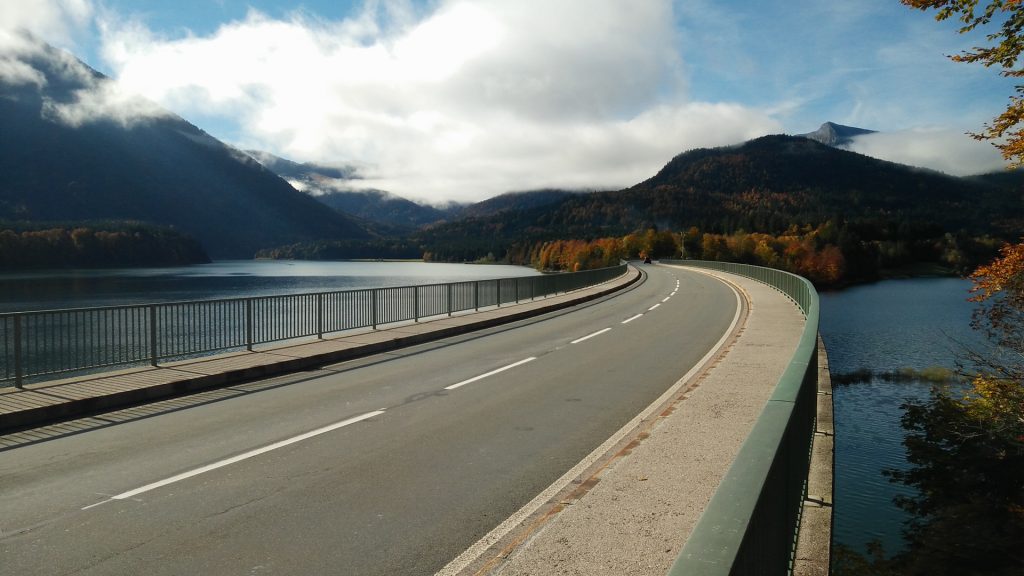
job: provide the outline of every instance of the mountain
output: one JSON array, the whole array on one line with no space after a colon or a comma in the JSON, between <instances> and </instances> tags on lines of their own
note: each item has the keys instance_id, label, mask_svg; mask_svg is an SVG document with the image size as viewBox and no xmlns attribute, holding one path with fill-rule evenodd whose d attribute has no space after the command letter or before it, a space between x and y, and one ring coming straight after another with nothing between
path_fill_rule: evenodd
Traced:
<instances>
[{"instance_id":1,"label":"mountain","mask_svg":"<svg viewBox=\"0 0 1024 576\"><path fill-rule=\"evenodd\" d=\"M1011 191L1019 191L1024 190L1024 169L1010 169L995 172L965 177L965 179L979 184L998 187Z\"/></svg>"},{"instance_id":2,"label":"mountain","mask_svg":"<svg viewBox=\"0 0 1024 576\"><path fill-rule=\"evenodd\" d=\"M490 252L501 254L513 244L563 238L590 238L620 235L653 227L678 231L694 226L705 232L732 233L740 230L780 234L792 226L817 226L830 221L850 230L863 240L878 241L941 236L948 231L1011 236L1024 228L1024 204L1020 188L1011 188L980 179L962 179L930 171L879 160L795 136L765 136L737 146L694 150L678 155L653 177L628 189L568 197L554 204L436 226L421 233L419 243L442 259L450 250L454 259L471 259Z\"/></svg>"},{"instance_id":3,"label":"mountain","mask_svg":"<svg viewBox=\"0 0 1024 576\"><path fill-rule=\"evenodd\" d=\"M335 180L349 180L358 179L357 168L353 166L345 166L337 167L314 163L299 163L265 152L254 150L245 151L262 165L288 181L298 181L305 185L319 185Z\"/></svg>"},{"instance_id":4,"label":"mountain","mask_svg":"<svg viewBox=\"0 0 1024 576\"><path fill-rule=\"evenodd\" d=\"M460 218L477 218L500 214L504 212L525 210L552 205L571 197L583 193L556 189L535 190L505 193L473 204L467 205L454 213Z\"/></svg>"},{"instance_id":5,"label":"mountain","mask_svg":"<svg viewBox=\"0 0 1024 576\"><path fill-rule=\"evenodd\" d=\"M265 152L249 150L248 154L300 190L309 193L318 201L340 212L358 217L364 220L393 227L397 233L408 232L428 225L469 218L486 217L504 212L522 210L554 204L579 193L565 190L547 189L505 193L479 202L468 204L453 203L440 207L419 204L386 191L370 189L355 189L352 182L360 179L357 168L350 166L336 167L313 163L299 163Z\"/></svg>"},{"instance_id":6,"label":"mountain","mask_svg":"<svg viewBox=\"0 0 1024 576\"><path fill-rule=\"evenodd\" d=\"M687 152L674 158L654 177L624 192L624 198L657 203L679 218L701 215L712 228L716 216L722 228L739 228L777 230L790 224L814 224L828 220L892 225L923 224L951 231L963 229L975 232L1012 232L1024 206L1018 193L1007 193L1005 188L977 180L959 178L932 171L881 160L826 145L802 137L766 136L732 147Z\"/></svg>"},{"instance_id":7,"label":"mountain","mask_svg":"<svg viewBox=\"0 0 1024 576\"><path fill-rule=\"evenodd\" d=\"M829 146L838 147L843 147L851 143L855 137L868 134L876 133L876 131L841 125L830 122L825 122L815 131L797 136L813 140Z\"/></svg>"},{"instance_id":8,"label":"mountain","mask_svg":"<svg viewBox=\"0 0 1024 576\"><path fill-rule=\"evenodd\" d=\"M48 221L134 221L169 225L198 239L213 258L252 257L258 249L317 239L368 239L372 235L357 221L325 208L243 153L220 142L188 122L145 101L119 96L111 81L68 54L26 36L0 73L0 220L37 222Z\"/></svg>"},{"instance_id":9,"label":"mountain","mask_svg":"<svg viewBox=\"0 0 1024 576\"><path fill-rule=\"evenodd\" d=\"M265 152L247 151L250 155L266 167L291 183L294 187L311 195L315 200L342 213L355 216L361 219L395 228L399 231L408 231L443 220L449 215L446 211L417 203L385 191L369 189L353 189L352 182L360 179L357 169L352 166L336 167L313 163L298 163Z\"/></svg>"},{"instance_id":10,"label":"mountain","mask_svg":"<svg viewBox=\"0 0 1024 576\"><path fill-rule=\"evenodd\" d=\"M448 216L445 212L436 208L419 204L384 191L374 190L356 190L352 191L334 191L315 196L316 200L338 211L356 216L364 219L389 225L406 231L444 220Z\"/></svg>"}]
</instances>

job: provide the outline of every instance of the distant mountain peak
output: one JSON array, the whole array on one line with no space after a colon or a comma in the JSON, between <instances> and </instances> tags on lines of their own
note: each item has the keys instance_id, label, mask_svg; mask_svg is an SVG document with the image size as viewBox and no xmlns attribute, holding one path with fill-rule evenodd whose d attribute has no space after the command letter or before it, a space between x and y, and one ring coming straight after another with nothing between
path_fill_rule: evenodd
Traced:
<instances>
[{"instance_id":1,"label":"distant mountain peak","mask_svg":"<svg viewBox=\"0 0 1024 576\"><path fill-rule=\"evenodd\" d=\"M855 137L863 135L875 133L877 131L842 125L831 122L825 122L816 130L809 133L796 135L813 140L829 146L838 147L842 147L851 143Z\"/></svg>"}]
</instances>

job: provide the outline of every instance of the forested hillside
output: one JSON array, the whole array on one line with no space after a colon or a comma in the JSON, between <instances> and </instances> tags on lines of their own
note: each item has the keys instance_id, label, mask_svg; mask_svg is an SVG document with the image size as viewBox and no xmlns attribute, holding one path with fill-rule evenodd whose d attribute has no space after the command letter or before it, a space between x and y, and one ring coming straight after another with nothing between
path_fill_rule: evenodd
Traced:
<instances>
[{"instance_id":1,"label":"forested hillside","mask_svg":"<svg viewBox=\"0 0 1024 576\"><path fill-rule=\"evenodd\" d=\"M423 226L444 220L448 215L441 210L416 203L389 193L375 190L361 190L359 191L332 191L313 196L317 201L339 212L357 217L372 222L397 228L399 232L408 232Z\"/></svg>"},{"instance_id":2,"label":"forested hillside","mask_svg":"<svg viewBox=\"0 0 1024 576\"><path fill-rule=\"evenodd\" d=\"M652 178L625 190L566 197L550 205L440 225L421 232L417 239L435 259L471 260L486 254L511 254L514 260L535 252L545 241L618 237L651 229L682 233L695 229L701 238L686 255L694 257L753 260L750 233L773 239L779 256L794 238L811 239L816 251L833 245L844 258L842 280L872 278L880 269L918 262L935 262L953 269L971 265L977 257L988 257L998 243L985 237L1010 238L1024 228L1024 198L1017 179L1006 176L964 179L883 161L831 147L802 137L768 136L733 147L695 150L678 155ZM708 241L713 248L704 251L703 235L720 236L721 242ZM729 238L744 237L736 250L726 250Z\"/></svg>"},{"instance_id":3,"label":"forested hillside","mask_svg":"<svg viewBox=\"0 0 1024 576\"><path fill-rule=\"evenodd\" d=\"M172 266L210 262L209 258L195 239L168 228L131 223L102 223L77 223L73 225L50 225L0 224L0 270L55 268L71 267L79 268L154 266Z\"/></svg>"},{"instance_id":4,"label":"forested hillside","mask_svg":"<svg viewBox=\"0 0 1024 576\"><path fill-rule=\"evenodd\" d=\"M122 220L173 226L197 239L211 256L252 258L258 249L306 240L327 238L367 239L372 236L355 220L327 209L239 151L224 144L175 115L135 101L116 105L104 102L108 80L66 53L40 43L19 55L19 63L38 73L37 81L0 81L0 219L28 222Z\"/></svg>"}]
</instances>

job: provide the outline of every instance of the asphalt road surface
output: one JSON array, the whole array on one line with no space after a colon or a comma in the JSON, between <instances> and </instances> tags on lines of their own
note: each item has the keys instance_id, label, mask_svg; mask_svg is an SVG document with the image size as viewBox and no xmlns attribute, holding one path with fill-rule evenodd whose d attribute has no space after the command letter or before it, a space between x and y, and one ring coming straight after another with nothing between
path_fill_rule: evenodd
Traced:
<instances>
[{"instance_id":1,"label":"asphalt road surface","mask_svg":"<svg viewBox=\"0 0 1024 576\"><path fill-rule=\"evenodd\" d=\"M730 288L701 274L645 265L646 279L632 288L597 301L522 322L282 378L215 391L44 428L17 437L22 444L0 452L0 575L112 574L292 574L425 575L434 573L564 474L676 382L719 340L735 316L736 298Z\"/></svg>"}]
</instances>

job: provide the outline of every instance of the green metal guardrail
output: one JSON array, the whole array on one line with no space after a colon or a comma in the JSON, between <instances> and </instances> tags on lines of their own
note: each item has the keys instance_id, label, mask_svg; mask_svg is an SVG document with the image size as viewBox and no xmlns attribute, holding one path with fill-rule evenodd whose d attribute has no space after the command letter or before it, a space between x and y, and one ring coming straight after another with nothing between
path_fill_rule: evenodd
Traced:
<instances>
[{"instance_id":1,"label":"green metal guardrail","mask_svg":"<svg viewBox=\"0 0 1024 576\"><path fill-rule=\"evenodd\" d=\"M699 261L673 261L672 264L705 268L746 276L776 288L796 302L806 316L806 324L795 353L744 444L669 572L669 576L783 575L791 573L807 479L816 416L817 370L817 340L819 317L819 299L813 285L804 278L778 270L742 264Z\"/></svg>"}]
</instances>

